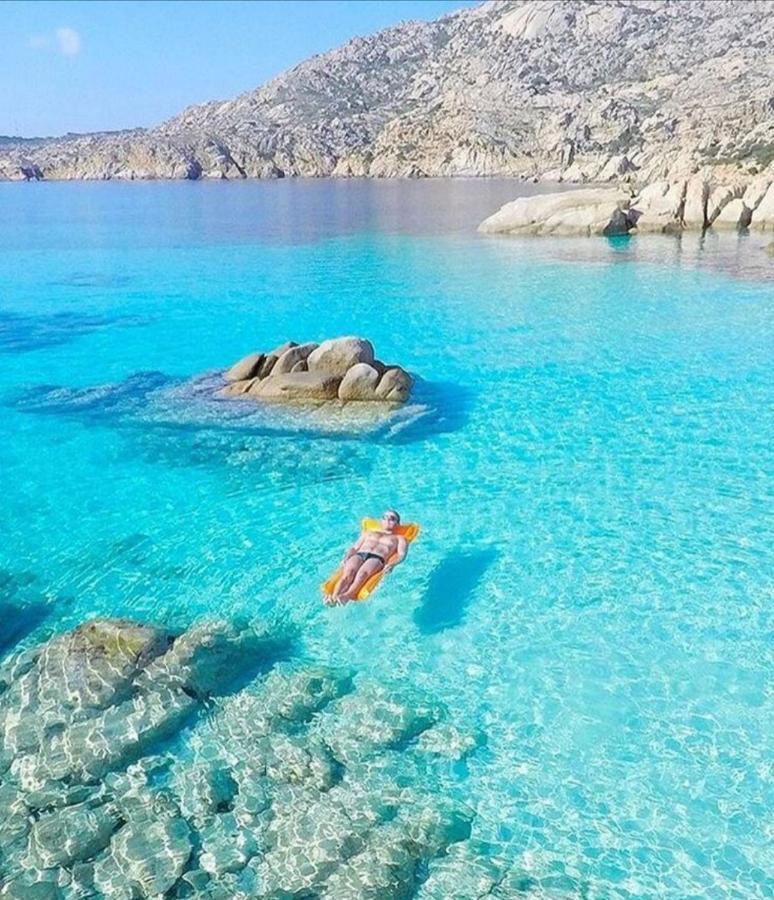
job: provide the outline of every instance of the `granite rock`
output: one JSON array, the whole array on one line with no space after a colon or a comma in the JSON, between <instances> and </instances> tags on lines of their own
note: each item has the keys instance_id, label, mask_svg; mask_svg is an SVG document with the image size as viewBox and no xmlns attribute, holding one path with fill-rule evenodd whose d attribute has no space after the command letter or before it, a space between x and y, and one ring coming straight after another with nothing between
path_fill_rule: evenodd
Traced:
<instances>
[{"instance_id":1,"label":"granite rock","mask_svg":"<svg viewBox=\"0 0 774 900\"><path fill-rule=\"evenodd\" d=\"M266 401L295 403L300 402L319 402L336 399L341 378L324 372L302 372L286 373L277 375L273 373L265 380L254 383L246 396Z\"/></svg>"},{"instance_id":2,"label":"granite rock","mask_svg":"<svg viewBox=\"0 0 774 900\"><path fill-rule=\"evenodd\" d=\"M581 235L604 235L625 234L635 225L629 213L630 195L616 188L586 188L581 190L573 190L518 198L506 204L499 210L480 224L479 231L488 234Z\"/></svg>"},{"instance_id":3,"label":"granite rock","mask_svg":"<svg viewBox=\"0 0 774 900\"><path fill-rule=\"evenodd\" d=\"M363 362L354 364L345 374L338 389L338 398L343 401L371 401L375 399L375 390L380 378L378 370L368 363Z\"/></svg>"},{"instance_id":4,"label":"granite rock","mask_svg":"<svg viewBox=\"0 0 774 900\"><path fill-rule=\"evenodd\" d=\"M409 373L397 366L389 367L375 358L372 343L362 338L348 336L326 340L320 344L289 342L267 353L255 353L241 360L224 373L226 384L218 389L217 396L224 399L238 399L280 404L321 406L337 399L341 404L378 403L373 409L392 409L408 400L414 381ZM235 375L245 377L231 381Z\"/></svg>"},{"instance_id":5,"label":"granite rock","mask_svg":"<svg viewBox=\"0 0 774 900\"><path fill-rule=\"evenodd\" d=\"M45 642L24 664L8 668L0 706L15 735L28 739L9 744L10 763L0 777L0 879L5 897L104 897L110 900L197 896L227 900L244 897L407 898L415 888L417 875L450 856L450 848L471 845L474 813L449 797L450 759L474 750L477 741L456 728L441 705L402 687L359 680L351 672L277 658L288 649L288 636L261 624L200 623L179 634L119 620L99 620ZM32 729L21 721L37 713L45 697L48 726ZM63 690L78 665L84 677L78 693ZM480 862L472 849L464 858L472 871ZM91 650L99 678L92 684L89 676Z\"/></svg>"},{"instance_id":6,"label":"granite rock","mask_svg":"<svg viewBox=\"0 0 774 900\"><path fill-rule=\"evenodd\" d=\"M359 363L373 364L374 358L374 349L371 343L363 338L348 336L323 341L309 356L307 362L310 372L320 372L343 378L353 366Z\"/></svg>"}]
</instances>

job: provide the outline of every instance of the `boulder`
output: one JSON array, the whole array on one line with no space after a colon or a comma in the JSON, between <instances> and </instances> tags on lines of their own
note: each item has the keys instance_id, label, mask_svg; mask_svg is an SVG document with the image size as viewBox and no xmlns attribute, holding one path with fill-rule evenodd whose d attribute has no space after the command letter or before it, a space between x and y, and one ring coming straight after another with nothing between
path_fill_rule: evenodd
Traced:
<instances>
[{"instance_id":1,"label":"boulder","mask_svg":"<svg viewBox=\"0 0 774 900\"><path fill-rule=\"evenodd\" d=\"M228 382L237 382L250 379L256 376L266 357L265 353L253 353L240 360L225 372L225 377Z\"/></svg>"},{"instance_id":2,"label":"boulder","mask_svg":"<svg viewBox=\"0 0 774 900\"><path fill-rule=\"evenodd\" d=\"M407 697L399 702L389 690L379 685L368 685L362 690L345 696L324 710L315 723L316 729L336 759L345 764L375 755L380 749L406 742L418 736L437 722L441 715L438 707L421 696Z\"/></svg>"},{"instance_id":3,"label":"boulder","mask_svg":"<svg viewBox=\"0 0 774 900\"><path fill-rule=\"evenodd\" d=\"M610 235L627 233L633 224L628 212L630 204L630 196L617 188L591 188L519 198L507 204L479 225L479 232L492 234Z\"/></svg>"},{"instance_id":4,"label":"boulder","mask_svg":"<svg viewBox=\"0 0 774 900\"><path fill-rule=\"evenodd\" d=\"M697 229L703 229L707 223L707 207L710 190L709 185L702 177L691 178L687 184L683 214L683 223L686 228Z\"/></svg>"},{"instance_id":5,"label":"boulder","mask_svg":"<svg viewBox=\"0 0 774 900\"><path fill-rule=\"evenodd\" d=\"M636 169L626 155L622 154L610 157L600 171L595 180L602 182L607 181L615 180Z\"/></svg>"},{"instance_id":6,"label":"boulder","mask_svg":"<svg viewBox=\"0 0 774 900\"><path fill-rule=\"evenodd\" d=\"M280 357L288 350L298 345L293 341L287 341L270 351L266 356L272 356L278 359Z\"/></svg>"},{"instance_id":7,"label":"boulder","mask_svg":"<svg viewBox=\"0 0 774 900\"><path fill-rule=\"evenodd\" d=\"M263 379L269 376L272 372L278 358L275 354L271 353L266 355L258 370L257 375L258 379Z\"/></svg>"},{"instance_id":8,"label":"boulder","mask_svg":"<svg viewBox=\"0 0 774 900\"><path fill-rule=\"evenodd\" d=\"M271 372L272 376L275 376L291 372L298 363L306 361L307 357L318 347L318 343L304 343L306 344L295 345L286 350L277 360Z\"/></svg>"},{"instance_id":9,"label":"boulder","mask_svg":"<svg viewBox=\"0 0 774 900\"><path fill-rule=\"evenodd\" d=\"M281 374L255 383L250 390L248 395L264 400L294 402L331 400L336 398L341 378L322 371L310 371Z\"/></svg>"},{"instance_id":10,"label":"boulder","mask_svg":"<svg viewBox=\"0 0 774 900\"><path fill-rule=\"evenodd\" d=\"M363 850L342 863L329 878L321 895L321 900L405 900L414 894L416 875L421 855L419 850L395 823L374 830Z\"/></svg>"},{"instance_id":11,"label":"boulder","mask_svg":"<svg viewBox=\"0 0 774 900\"><path fill-rule=\"evenodd\" d=\"M36 657L33 666L14 681L2 695L0 706L0 727L4 732L3 750L12 757L36 752L48 733L59 729L79 714L82 719L85 712L97 712L131 695L135 678L150 661L166 650L170 638L163 631L124 620L95 619L51 640Z\"/></svg>"},{"instance_id":12,"label":"boulder","mask_svg":"<svg viewBox=\"0 0 774 900\"><path fill-rule=\"evenodd\" d=\"M310 372L324 373L342 378L352 366L358 363L365 363L372 364L374 360L374 348L368 340L352 336L348 336L324 341L307 357L308 368Z\"/></svg>"},{"instance_id":13,"label":"boulder","mask_svg":"<svg viewBox=\"0 0 774 900\"><path fill-rule=\"evenodd\" d=\"M413 384L413 380L408 372L398 367L387 369L375 389L375 395L376 399L394 402L405 402L408 398Z\"/></svg>"},{"instance_id":14,"label":"boulder","mask_svg":"<svg viewBox=\"0 0 774 900\"><path fill-rule=\"evenodd\" d=\"M636 225L638 232L676 232L683 228L683 215L687 186L685 181L673 183L658 181L643 188L632 203L632 208L636 217Z\"/></svg>"},{"instance_id":15,"label":"boulder","mask_svg":"<svg viewBox=\"0 0 774 900\"><path fill-rule=\"evenodd\" d=\"M242 374L249 369L258 373L252 377L231 381L218 391L217 396L224 398L243 397L258 401L318 405L323 402L337 399L345 403L371 401L403 402L408 398L413 381L406 371L396 366L389 367L375 358L373 344L362 338L350 336L326 340L322 344L289 342L265 354L253 354L251 368L241 361L228 371ZM374 405L374 409L378 414L380 407Z\"/></svg>"},{"instance_id":16,"label":"boulder","mask_svg":"<svg viewBox=\"0 0 774 900\"><path fill-rule=\"evenodd\" d=\"M263 627L255 624L248 628L241 628L231 623L216 621L194 625L176 640L165 654L156 658L142 673L137 684L158 690L164 686L174 690L182 689L187 696L205 698L225 688L235 673L250 660L256 661L277 650L275 640Z\"/></svg>"},{"instance_id":17,"label":"boulder","mask_svg":"<svg viewBox=\"0 0 774 900\"><path fill-rule=\"evenodd\" d=\"M708 199L707 212L707 224L712 225L715 220L726 205L738 195L738 190L728 186L720 186L711 191Z\"/></svg>"},{"instance_id":18,"label":"boulder","mask_svg":"<svg viewBox=\"0 0 774 900\"><path fill-rule=\"evenodd\" d=\"M242 395L248 392L257 378L251 378L244 380L234 381L229 384L219 392L219 396L226 397L233 397Z\"/></svg>"},{"instance_id":19,"label":"boulder","mask_svg":"<svg viewBox=\"0 0 774 900\"><path fill-rule=\"evenodd\" d=\"M90 808L88 804L81 804L59 810L43 816L32 824L29 841L28 865L32 867L50 868L56 866L69 866L78 861L87 860L109 844L111 836L120 823L120 817L115 808L108 806Z\"/></svg>"},{"instance_id":20,"label":"boulder","mask_svg":"<svg viewBox=\"0 0 774 900\"><path fill-rule=\"evenodd\" d=\"M173 887L184 871L192 850L189 825L180 816L170 816L153 820L131 822L119 830L113 839L110 853L103 865L96 866L95 879L98 888L109 895L117 871L125 884L134 890L130 896L159 897Z\"/></svg>"},{"instance_id":21,"label":"boulder","mask_svg":"<svg viewBox=\"0 0 774 900\"><path fill-rule=\"evenodd\" d=\"M718 229L743 229L748 227L751 221L752 215L752 211L744 202L741 198L735 198L724 205L722 209L712 223L712 227Z\"/></svg>"},{"instance_id":22,"label":"boulder","mask_svg":"<svg viewBox=\"0 0 774 900\"><path fill-rule=\"evenodd\" d=\"M377 369L367 363L357 363L349 369L342 380L338 390L338 398L343 401L371 401L375 399L375 390L379 381L379 373Z\"/></svg>"},{"instance_id":23,"label":"boulder","mask_svg":"<svg viewBox=\"0 0 774 900\"><path fill-rule=\"evenodd\" d=\"M761 199L753 212L750 227L759 230L774 230L774 182L768 188L765 194Z\"/></svg>"},{"instance_id":24,"label":"boulder","mask_svg":"<svg viewBox=\"0 0 774 900\"><path fill-rule=\"evenodd\" d=\"M758 178L749 184L742 196L745 205L754 212L766 195L773 183L770 175Z\"/></svg>"}]
</instances>

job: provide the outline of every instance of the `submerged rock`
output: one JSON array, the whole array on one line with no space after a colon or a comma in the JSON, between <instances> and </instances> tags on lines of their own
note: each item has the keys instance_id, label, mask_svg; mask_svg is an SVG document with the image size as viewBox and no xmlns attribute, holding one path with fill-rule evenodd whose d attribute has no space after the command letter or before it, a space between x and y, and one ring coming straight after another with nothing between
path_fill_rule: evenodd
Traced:
<instances>
[{"instance_id":1,"label":"submerged rock","mask_svg":"<svg viewBox=\"0 0 774 900\"><path fill-rule=\"evenodd\" d=\"M70 866L75 862L89 859L108 844L113 832L121 821L117 808L108 804L94 808L87 804L79 804L43 816L32 824L29 839L29 850L26 862L29 867L51 868L57 866Z\"/></svg>"},{"instance_id":2,"label":"submerged rock","mask_svg":"<svg viewBox=\"0 0 774 900\"><path fill-rule=\"evenodd\" d=\"M26 662L6 667L0 709L8 738L3 745L5 765L0 776L0 880L6 887L2 896L51 896L70 898L94 896L122 900L175 896L270 898L312 896L334 900L411 897L423 872L447 884L435 866L454 845L470 843L474 812L447 795L454 783L447 760L472 752L477 741L457 729L439 704L406 689L358 681L349 671L276 660L287 639L258 623L241 628L225 623L202 623L179 635L121 620L96 620L28 652ZM475 868L475 852L469 851L470 869Z\"/></svg>"},{"instance_id":3,"label":"submerged rock","mask_svg":"<svg viewBox=\"0 0 774 900\"><path fill-rule=\"evenodd\" d=\"M407 402L414 382L410 374L398 366L388 367L375 358L373 345L363 338L348 336L324 341L320 344L290 342L267 353L253 353L238 362L224 373L227 384L218 391L218 397L300 405L322 405L337 400L342 404L381 404L386 410Z\"/></svg>"}]
</instances>

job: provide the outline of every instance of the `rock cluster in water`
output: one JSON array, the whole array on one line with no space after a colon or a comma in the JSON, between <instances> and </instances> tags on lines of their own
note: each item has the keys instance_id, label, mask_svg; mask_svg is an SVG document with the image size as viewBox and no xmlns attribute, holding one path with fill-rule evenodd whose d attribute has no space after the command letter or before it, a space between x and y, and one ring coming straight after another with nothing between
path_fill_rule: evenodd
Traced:
<instances>
[{"instance_id":1,"label":"rock cluster in water","mask_svg":"<svg viewBox=\"0 0 774 900\"><path fill-rule=\"evenodd\" d=\"M219 392L222 397L236 397L277 403L323 403L329 401L381 403L394 405L404 403L409 397L413 381L409 373L398 366L388 366L376 359L373 346L369 341L356 337L340 337L317 344L288 342L266 353L253 353L234 364L224 375L228 385Z\"/></svg>"},{"instance_id":2,"label":"rock cluster in water","mask_svg":"<svg viewBox=\"0 0 774 900\"><path fill-rule=\"evenodd\" d=\"M674 182L662 181L652 183L635 192L613 187L591 188L519 198L505 205L479 225L480 232L509 234L608 235L651 232L678 233L686 229L749 230L774 231L774 179L767 175L748 181L740 180L733 186L717 184L699 176Z\"/></svg>"},{"instance_id":3,"label":"rock cluster in water","mask_svg":"<svg viewBox=\"0 0 774 900\"><path fill-rule=\"evenodd\" d=\"M357 176L388 177L502 175L579 182L637 178L640 184L686 177L705 167L719 183L772 166L771 48L774 44L774 2L765 0L494 0L427 22L405 22L303 62L264 85L227 101L198 104L155 128L30 140L0 138L0 177L17 179L272 178L287 176Z\"/></svg>"},{"instance_id":4,"label":"rock cluster in water","mask_svg":"<svg viewBox=\"0 0 774 900\"><path fill-rule=\"evenodd\" d=\"M261 625L202 624L178 635L127 620L94 620L31 649L20 651L0 664L0 881L3 898L218 898L318 898L322 900L386 900L514 896L520 878L470 836L475 814L443 789L456 765L476 748L477 739L456 729L439 705L419 695L353 679L351 672L290 663L287 640Z\"/></svg>"}]
</instances>

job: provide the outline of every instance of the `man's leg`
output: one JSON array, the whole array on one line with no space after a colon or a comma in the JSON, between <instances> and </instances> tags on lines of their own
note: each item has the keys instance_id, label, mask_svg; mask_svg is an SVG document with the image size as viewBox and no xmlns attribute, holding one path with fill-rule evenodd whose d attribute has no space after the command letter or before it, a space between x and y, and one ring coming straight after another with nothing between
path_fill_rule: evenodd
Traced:
<instances>
[{"instance_id":1,"label":"man's leg","mask_svg":"<svg viewBox=\"0 0 774 900\"><path fill-rule=\"evenodd\" d=\"M350 586L353 582L358 572L363 565L362 559L356 555L352 555L344 564L342 568L342 573L336 586L333 593L333 599L337 600L347 593Z\"/></svg>"},{"instance_id":2,"label":"man's leg","mask_svg":"<svg viewBox=\"0 0 774 900\"><path fill-rule=\"evenodd\" d=\"M358 594L367 581L375 574L384 568L384 563L379 560L373 559L369 559L360 566L349 588L346 592L342 592L342 597L351 600L357 598Z\"/></svg>"}]
</instances>

